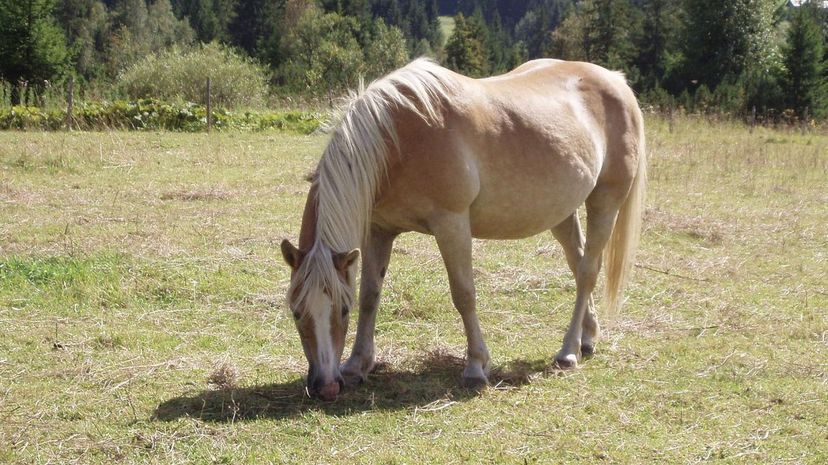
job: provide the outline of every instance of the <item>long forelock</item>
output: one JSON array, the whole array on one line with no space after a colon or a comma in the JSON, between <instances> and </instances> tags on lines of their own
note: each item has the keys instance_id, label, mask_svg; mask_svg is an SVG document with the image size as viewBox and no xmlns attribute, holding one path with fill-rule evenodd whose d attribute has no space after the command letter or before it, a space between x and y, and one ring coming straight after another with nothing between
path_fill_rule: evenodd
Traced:
<instances>
[{"instance_id":1,"label":"long forelock","mask_svg":"<svg viewBox=\"0 0 828 465\"><path fill-rule=\"evenodd\" d=\"M354 290L349 284L343 281L333 264L333 252L318 241L305 257L300 267L296 270L288 291L291 307L299 313L300 318L307 318L312 313L312 309L306 308L310 293L314 291L320 291L328 294L335 310L343 307L352 308L355 299Z\"/></svg>"}]
</instances>

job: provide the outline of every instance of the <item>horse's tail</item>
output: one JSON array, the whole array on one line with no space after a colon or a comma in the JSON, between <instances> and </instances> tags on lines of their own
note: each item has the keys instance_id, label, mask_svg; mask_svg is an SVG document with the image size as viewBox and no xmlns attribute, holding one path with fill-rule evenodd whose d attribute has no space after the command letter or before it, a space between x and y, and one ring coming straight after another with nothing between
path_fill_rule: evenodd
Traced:
<instances>
[{"instance_id":1,"label":"horse's tail","mask_svg":"<svg viewBox=\"0 0 828 465\"><path fill-rule=\"evenodd\" d=\"M634 180L627 196L619 211L610 239L604 251L604 261L606 278L604 302L607 316L612 319L621 307L621 298L632 268L635 254L639 244L647 181L645 139L643 121L640 111L636 107L639 133L637 151L638 165Z\"/></svg>"}]
</instances>

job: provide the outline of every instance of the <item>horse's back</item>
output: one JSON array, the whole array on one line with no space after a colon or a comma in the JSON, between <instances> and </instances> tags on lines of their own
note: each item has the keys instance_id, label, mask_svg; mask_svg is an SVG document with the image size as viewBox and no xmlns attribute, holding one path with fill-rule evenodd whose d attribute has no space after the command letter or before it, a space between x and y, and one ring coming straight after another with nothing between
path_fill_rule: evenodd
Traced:
<instances>
[{"instance_id":1,"label":"horse's back","mask_svg":"<svg viewBox=\"0 0 828 465\"><path fill-rule=\"evenodd\" d=\"M446 119L443 129L416 124L416 117L400 126L400 162L391 171L391 187L380 200L378 218L397 223L404 216L411 221L404 226L426 232L428 211L469 209L473 235L485 238L517 238L530 236L555 226L581 205L599 181L608 157L629 131L637 104L622 75L594 65L553 60L534 60L504 75L483 79L473 79L457 76L459 89L445 105Z\"/></svg>"}]
</instances>

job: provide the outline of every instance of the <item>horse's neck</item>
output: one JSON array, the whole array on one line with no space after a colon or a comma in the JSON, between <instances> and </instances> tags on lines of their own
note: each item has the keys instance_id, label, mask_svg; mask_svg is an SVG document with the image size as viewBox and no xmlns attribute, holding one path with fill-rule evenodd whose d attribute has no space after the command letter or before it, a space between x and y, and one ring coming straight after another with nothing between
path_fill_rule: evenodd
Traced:
<instances>
[{"instance_id":1,"label":"horse's neck","mask_svg":"<svg viewBox=\"0 0 828 465\"><path fill-rule=\"evenodd\" d=\"M307 253L312 248L316 238L318 197L317 196L317 185L314 181L311 186L306 202L303 214L299 238L299 249Z\"/></svg>"}]
</instances>

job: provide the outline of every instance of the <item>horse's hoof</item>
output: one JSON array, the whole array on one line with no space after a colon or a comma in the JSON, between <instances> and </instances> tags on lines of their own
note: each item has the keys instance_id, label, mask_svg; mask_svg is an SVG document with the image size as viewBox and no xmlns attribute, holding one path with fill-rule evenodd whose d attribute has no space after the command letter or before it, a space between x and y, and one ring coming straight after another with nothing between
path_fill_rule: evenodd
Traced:
<instances>
[{"instance_id":1,"label":"horse's hoof","mask_svg":"<svg viewBox=\"0 0 828 465\"><path fill-rule=\"evenodd\" d=\"M581 347L581 353L583 358L588 358L593 356L594 354L595 348L594 344L589 343L591 344L582 344Z\"/></svg>"},{"instance_id":2,"label":"horse's hoof","mask_svg":"<svg viewBox=\"0 0 828 465\"><path fill-rule=\"evenodd\" d=\"M565 370L573 369L577 368L578 363L576 354L567 354L563 355L559 354L555 356L555 362L558 368Z\"/></svg>"},{"instance_id":3,"label":"horse's hoof","mask_svg":"<svg viewBox=\"0 0 828 465\"><path fill-rule=\"evenodd\" d=\"M357 373L352 373L342 372L341 375L344 381L345 387L355 387L362 384L366 381L366 377L364 375Z\"/></svg>"},{"instance_id":4,"label":"horse's hoof","mask_svg":"<svg viewBox=\"0 0 828 465\"><path fill-rule=\"evenodd\" d=\"M467 377L462 377L461 386L464 388L475 391L480 391L486 388L489 384L488 379L484 377L485 378L475 377Z\"/></svg>"},{"instance_id":5,"label":"horse's hoof","mask_svg":"<svg viewBox=\"0 0 828 465\"><path fill-rule=\"evenodd\" d=\"M341 365L340 370L341 376L343 377L345 385L348 387L354 387L364 383L367 379L367 376L373 367L373 363L371 363L371 368L364 370L360 369L365 365L362 363L349 360L345 364Z\"/></svg>"}]
</instances>

